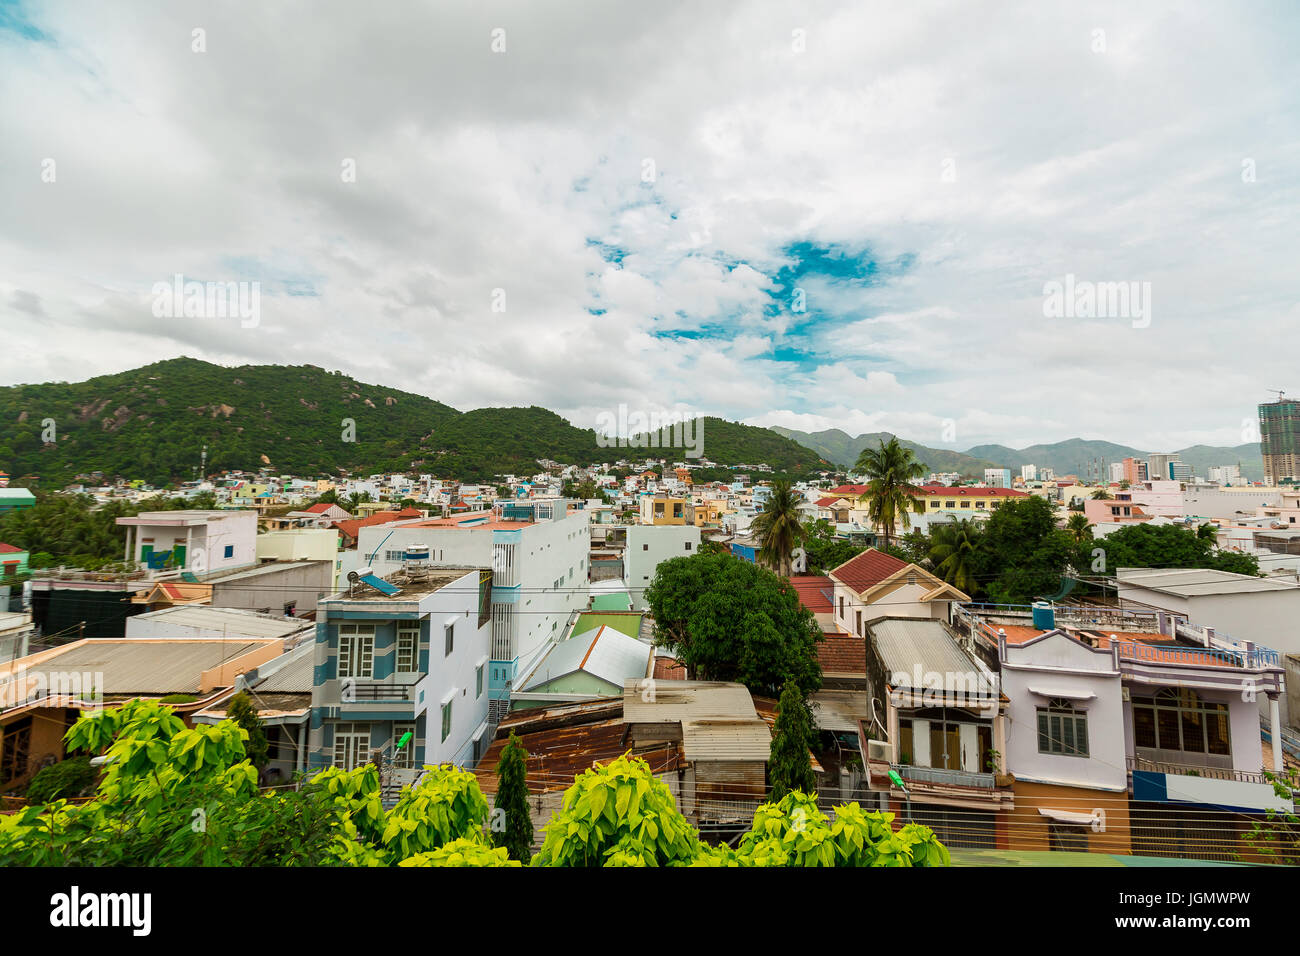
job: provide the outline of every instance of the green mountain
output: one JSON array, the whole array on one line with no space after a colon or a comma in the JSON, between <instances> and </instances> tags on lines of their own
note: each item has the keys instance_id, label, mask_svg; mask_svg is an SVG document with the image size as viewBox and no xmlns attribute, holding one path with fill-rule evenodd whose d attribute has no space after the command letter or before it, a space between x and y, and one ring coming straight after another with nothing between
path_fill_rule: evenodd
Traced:
<instances>
[{"instance_id":1,"label":"green mountain","mask_svg":"<svg viewBox=\"0 0 1300 956\"><path fill-rule=\"evenodd\" d=\"M815 451L824 458L845 468L852 467L863 449L894 437L888 432L868 433L853 437L838 429L830 429L813 433L807 433L772 425L770 430L789 438ZM938 472L956 472L965 476L982 478L985 468L1000 466L995 461L973 454L932 448L900 438L900 444L911 449L928 470Z\"/></svg>"},{"instance_id":2,"label":"green mountain","mask_svg":"<svg viewBox=\"0 0 1300 956\"><path fill-rule=\"evenodd\" d=\"M48 383L0 388L0 467L19 480L37 478L44 487L60 487L81 474L96 472L159 484L194 479L206 445L208 473L265 468L298 475L336 474L339 469L367 473L411 468L467 480L488 480L497 473L534 473L539 457L578 465L647 456L677 458L672 451L600 447L594 430L581 429L544 408L486 408L463 412L424 396L361 382L349 375L312 366L220 366L190 358L179 358L78 383ZM763 463L798 476L825 466L814 452L766 430L707 417L701 435L703 454L722 465Z\"/></svg>"}]
</instances>

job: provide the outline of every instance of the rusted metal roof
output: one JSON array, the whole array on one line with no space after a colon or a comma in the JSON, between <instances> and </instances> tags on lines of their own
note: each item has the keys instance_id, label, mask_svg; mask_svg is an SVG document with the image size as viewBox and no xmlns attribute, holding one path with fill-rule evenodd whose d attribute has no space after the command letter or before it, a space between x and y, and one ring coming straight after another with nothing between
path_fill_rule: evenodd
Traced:
<instances>
[{"instance_id":1,"label":"rusted metal roof","mask_svg":"<svg viewBox=\"0 0 1300 956\"><path fill-rule=\"evenodd\" d=\"M757 716L749 690L743 684L707 681L670 681L656 680L651 688L643 687L640 681L630 680L624 683L623 707L625 720L629 723L667 723L714 717L752 718Z\"/></svg>"}]
</instances>

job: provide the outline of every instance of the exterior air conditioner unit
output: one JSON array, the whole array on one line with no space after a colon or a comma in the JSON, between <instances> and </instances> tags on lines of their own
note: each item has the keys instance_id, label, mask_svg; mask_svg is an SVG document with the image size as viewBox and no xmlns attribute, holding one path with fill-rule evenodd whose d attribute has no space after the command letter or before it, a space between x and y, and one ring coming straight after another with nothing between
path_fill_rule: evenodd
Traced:
<instances>
[{"instance_id":1,"label":"exterior air conditioner unit","mask_svg":"<svg viewBox=\"0 0 1300 956\"><path fill-rule=\"evenodd\" d=\"M888 741L882 741L872 740L868 742L868 758L869 762L880 762L889 763L892 759L892 747Z\"/></svg>"}]
</instances>

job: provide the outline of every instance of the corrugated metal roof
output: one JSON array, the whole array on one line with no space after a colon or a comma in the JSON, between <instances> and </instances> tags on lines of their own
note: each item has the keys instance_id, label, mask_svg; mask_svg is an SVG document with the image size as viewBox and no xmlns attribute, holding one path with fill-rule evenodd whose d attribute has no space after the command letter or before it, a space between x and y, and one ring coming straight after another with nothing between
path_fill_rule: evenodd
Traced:
<instances>
[{"instance_id":1,"label":"corrugated metal roof","mask_svg":"<svg viewBox=\"0 0 1300 956\"><path fill-rule=\"evenodd\" d=\"M758 717L748 688L738 683L699 681L657 681L650 687L642 688L639 680L629 680L624 683L624 719L629 723L663 723L717 717L747 718Z\"/></svg>"},{"instance_id":2,"label":"corrugated metal roof","mask_svg":"<svg viewBox=\"0 0 1300 956\"><path fill-rule=\"evenodd\" d=\"M304 643L289 655L290 659L271 674L257 684L255 689L259 694L272 693L311 693L313 688L314 666L314 643Z\"/></svg>"},{"instance_id":3,"label":"corrugated metal roof","mask_svg":"<svg viewBox=\"0 0 1300 956\"><path fill-rule=\"evenodd\" d=\"M682 721L682 748L684 757L690 762L716 760L725 761L767 761L770 755L771 733L766 722L756 716L752 718L711 718Z\"/></svg>"},{"instance_id":4,"label":"corrugated metal roof","mask_svg":"<svg viewBox=\"0 0 1300 956\"><path fill-rule=\"evenodd\" d=\"M266 645L266 641L175 640L151 638L133 639L91 639L71 645L65 651L24 669L28 680L42 673L51 689L60 687L70 673L93 675L95 690L104 694L143 694L198 693L201 673Z\"/></svg>"},{"instance_id":5,"label":"corrugated metal roof","mask_svg":"<svg viewBox=\"0 0 1300 956\"><path fill-rule=\"evenodd\" d=\"M144 620L158 624L212 630L227 630L232 636L258 638L281 638L290 636L307 627L315 626L311 621L295 618L270 618L251 611L237 609L217 608L206 605L182 605L154 611L128 618L128 628L130 620Z\"/></svg>"},{"instance_id":6,"label":"corrugated metal roof","mask_svg":"<svg viewBox=\"0 0 1300 956\"><path fill-rule=\"evenodd\" d=\"M886 672L886 680L892 687L917 690L947 690L992 695L996 693L981 669L962 650L941 621L928 619L893 619L884 619L870 626L870 632Z\"/></svg>"},{"instance_id":7,"label":"corrugated metal roof","mask_svg":"<svg viewBox=\"0 0 1300 956\"><path fill-rule=\"evenodd\" d=\"M552 680L582 670L617 687L623 686L625 680L632 679L638 681L645 677L653 647L608 626L601 627L557 644L545 655L522 689L533 689Z\"/></svg>"}]
</instances>

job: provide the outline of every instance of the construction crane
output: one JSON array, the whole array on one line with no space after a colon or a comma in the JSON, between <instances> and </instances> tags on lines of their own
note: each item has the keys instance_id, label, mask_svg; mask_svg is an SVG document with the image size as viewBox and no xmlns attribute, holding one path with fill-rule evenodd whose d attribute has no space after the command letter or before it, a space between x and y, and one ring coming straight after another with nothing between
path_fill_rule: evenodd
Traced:
<instances>
[{"instance_id":1,"label":"construction crane","mask_svg":"<svg viewBox=\"0 0 1300 956\"><path fill-rule=\"evenodd\" d=\"M1281 401L1283 396L1285 395L1285 391L1281 389L1271 388L1267 388L1264 390L1271 392L1276 393L1278 401Z\"/></svg>"}]
</instances>

